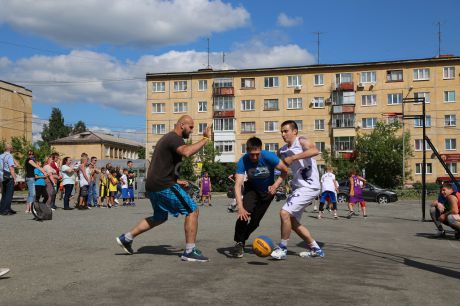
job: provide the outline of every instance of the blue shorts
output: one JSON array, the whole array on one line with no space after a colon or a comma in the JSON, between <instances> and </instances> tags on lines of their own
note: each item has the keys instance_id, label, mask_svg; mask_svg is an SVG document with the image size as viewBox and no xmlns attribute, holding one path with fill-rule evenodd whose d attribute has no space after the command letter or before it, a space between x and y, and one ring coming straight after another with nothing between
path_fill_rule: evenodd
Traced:
<instances>
[{"instance_id":1,"label":"blue shorts","mask_svg":"<svg viewBox=\"0 0 460 306\"><path fill-rule=\"evenodd\" d=\"M122 198L125 199L129 198L128 193L128 188L122 188Z\"/></svg>"},{"instance_id":2,"label":"blue shorts","mask_svg":"<svg viewBox=\"0 0 460 306\"><path fill-rule=\"evenodd\" d=\"M171 187L157 192L147 192L147 194L150 199L151 203L154 213L151 219L155 221L166 221L168 218L168 213L176 217L177 217L181 214L186 216L198 209L197 205L193 200L179 184L175 184Z\"/></svg>"},{"instance_id":3,"label":"blue shorts","mask_svg":"<svg viewBox=\"0 0 460 306\"><path fill-rule=\"evenodd\" d=\"M134 188L132 187L128 187L128 197L126 198L134 199Z\"/></svg>"},{"instance_id":4,"label":"blue shorts","mask_svg":"<svg viewBox=\"0 0 460 306\"><path fill-rule=\"evenodd\" d=\"M329 197L332 204L333 203L337 203L336 196L336 194L332 191L325 191L321 194L320 203L325 203L327 197Z\"/></svg>"}]
</instances>

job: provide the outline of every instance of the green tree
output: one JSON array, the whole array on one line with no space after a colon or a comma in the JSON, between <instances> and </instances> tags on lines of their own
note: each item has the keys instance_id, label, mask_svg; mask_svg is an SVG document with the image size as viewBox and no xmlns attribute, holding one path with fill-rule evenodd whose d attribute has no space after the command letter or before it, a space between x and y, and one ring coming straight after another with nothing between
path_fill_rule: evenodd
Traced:
<instances>
[{"instance_id":1,"label":"green tree","mask_svg":"<svg viewBox=\"0 0 460 306\"><path fill-rule=\"evenodd\" d=\"M359 169L365 169L366 173L366 179L383 187L393 188L402 185L403 141L403 137L405 137L405 143L408 144L410 137L408 133L402 136L396 135L401 126L399 123L386 124L379 122L373 131L368 134L359 134L357 137L356 149L358 154L356 159ZM412 156L412 150L410 146L406 145L404 149L406 157ZM404 170L407 174L406 164Z\"/></svg>"},{"instance_id":2,"label":"green tree","mask_svg":"<svg viewBox=\"0 0 460 306\"><path fill-rule=\"evenodd\" d=\"M343 180L348 178L351 169L358 166L357 165L354 159L345 159L340 156L333 156L329 150L325 150L322 154L322 158L325 160L326 165L330 165L333 167L337 180Z\"/></svg>"},{"instance_id":3,"label":"green tree","mask_svg":"<svg viewBox=\"0 0 460 306\"><path fill-rule=\"evenodd\" d=\"M76 123L74 125L71 133L73 134L77 134L88 131L88 130L84 122L80 120Z\"/></svg>"},{"instance_id":4,"label":"green tree","mask_svg":"<svg viewBox=\"0 0 460 306\"><path fill-rule=\"evenodd\" d=\"M51 141L61 138L69 136L72 130L72 127L64 124L64 119L61 112L59 108L53 108L50 116L48 124L44 124L42 133L41 135L43 142L48 143Z\"/></svg>"},{"instance_id":5,"label":"green tree","mask_svg":"<svg viewBox=\"0 0 460 306\"><path fill-rule=\"evenodd\" d=\"M145 159L146 157L146 148L144 147L140 147L142 148L139 148L137 152L138 154L138 159Z\"/></svg>"}]
</instances>

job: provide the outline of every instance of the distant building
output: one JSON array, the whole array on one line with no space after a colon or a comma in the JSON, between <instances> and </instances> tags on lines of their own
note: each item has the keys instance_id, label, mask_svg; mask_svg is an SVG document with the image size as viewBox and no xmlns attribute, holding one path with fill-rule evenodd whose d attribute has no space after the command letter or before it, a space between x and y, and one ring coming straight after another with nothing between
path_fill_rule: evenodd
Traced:
<instances>
[{"instance_id":1,"label":"distant building","mask_svg":"<svg viewBox=\"0 0 460 306\"><path fill-rule=\"evenodd\" d=\"M32 141L32 92L24 87L3 81L0 80L0 140L10 141L12 137L24 137L27 141Z\"/></svg>"},{"instance_id":2,"label":"distant building","mask_svg":"<svg viewBox=\"0 0 460 306\"><path fill-rule=\"evenodd\" d=\"M141 143L123 138L116 137L112 135L88 131L55 140L50 142L50 145L63 156L68 156L74 159L79 159L83 152L87 153L90 157L94 156L100 159L124 159L126 160L131 159L133 160L138 159L138 150L144 147Z\"/></svg>"},{"instance_id":3,"label":"distant building","mask_svg":"<svg viewBox=\"0 0 460 306\"><path fill-rule=\"evenodd\" d=\"M457 122L460 110L457 94L460 90L460 57L449 56L434 58L414 59L374 62L251 69L212 70L208 69L190 72L150 73L146 75L147 94L146 99L147 140L146 157L150 158L160 137L173 129L174 124L181 115L188 114L195 119L194 141L199 140L203 131L208 124L213 124L213 144L222 154L217 158L222 162L236 162L245 151L245 143L248 138L254 136L260 137L264 144L264 149L275 152L284 144L280 135L280 124L287 119L296 120L301 134L308 134L321 152L328 148L336 157L349 158L353 156L357 134L371 133L378 121L388 122L402 121L402 113L415 119L404 121L404 130L410 132L411 139L409 144L413 149L414 155L405 158L412 175L405 180L420 181L422 170L422 120L413 116L421 114L421 103L402 104L404 98L425 99L427 133L439 152L447 156L447 163L452 173L457 174L460 157L457 141L460 137ZM434 182L436 178L446 176L445 171L437 160L427 159L427 182ZM324 170L324 159L317 157L320 170Z\"/></svg>"}]
</instances>

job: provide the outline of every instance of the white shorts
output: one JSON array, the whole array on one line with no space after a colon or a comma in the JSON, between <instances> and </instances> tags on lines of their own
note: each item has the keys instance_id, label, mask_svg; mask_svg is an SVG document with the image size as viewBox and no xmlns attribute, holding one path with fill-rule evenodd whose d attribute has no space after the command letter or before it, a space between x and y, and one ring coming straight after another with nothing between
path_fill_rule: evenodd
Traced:
<instances>
[{"instance_id":1,"label":"white shorts","mask_svg":"<svg viewBox=\"0 0 460 306\"><path fill-rule=\"evenodd\" d=\"M296 220L300 222L302 215L304 211L305 207L309 206L313 201L320 193L320 189L312 189L308 187L302 187L295 189L292 193L288 198L286 204L281 208L288 212L292 216L296 218Z\"/></svg>"}]
</instances>

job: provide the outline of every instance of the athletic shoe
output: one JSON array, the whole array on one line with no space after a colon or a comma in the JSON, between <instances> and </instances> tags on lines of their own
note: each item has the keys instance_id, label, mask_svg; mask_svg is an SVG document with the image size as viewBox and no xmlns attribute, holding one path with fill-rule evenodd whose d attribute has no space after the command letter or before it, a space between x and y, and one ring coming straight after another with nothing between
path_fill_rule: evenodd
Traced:
<instances>
[{"instance_id":1,"label":"athletic shoe","mask_svg":"<svg viewBox=\"0 0 460 306\"><path fill-rule=\"evenodd\" d=\"M309 250L299 253L299 256L304 258L309 257L319 257L321 258L325 256L325 254L323 250L319 248L314 248L310 250Z\"/></svg>"},{"instance_id":2,"label":"athletic shoe","mask_svg":"<svg viewBox=\"0 0 460 306\"><path fill-rule=\"evenodd\" d=\"M335 212L334 214L334 219L338 219L339 218L337 214Z\"/></svg>"},{"instance_id":3,"label":"athletic shoe","mask_svg":"<svg viewBox=\"0 0 460 306\"><path fill-rule=\"evenodd\" d=\"M322 219L322 215L320 212L317 217L317 219Z\"/></svg>"},{"instance_id":4,"label":"athletic shoe","mask_svg":"<svg viewBox=\"0 0 460 306\"><path fill-rule=\"evenodd\" d=\"M118 199L114 199L114 202L118 204L119 204L119 200Z\"/></svg>"},{"instance_id":5,"label":"athletic shoe","mask_svg":"<svg viewBox=\"0 0 460 306\"><path fill-rule=\"evenodd\" d=\"M242 258L244 254L244 244L241 242L237 242L234 246L232 250L231 249L230 254L234 257L238 258Z\"/></svg>"},{"instance_id":6,"label":"athletic shoe","mask_svg":"<svg viewBox=\"0 0 460 306\"><path fill-rule=\"evenodd\" d=\"M282 260L286 259L287 255L287 248L282 247L278 246L272 251L271 256L271 257L278 260Z\"/></svg>"},{"instance_id":7,"label":"athletic shoe","mask_svg":"<svg viewBox=\"0 0 460 306\"><path fill-rule=\"evenodd\" d=\"M364 218L367 218L367 215L363 215Z\"/></svg>"},{"instance_id":8,"label":"athletic shoe","mask_svg":"<svg viewBox=\"0 0 460 306\"><path fill-rule=\"evenodd\" d=\"M185 250L181 257L182 260L184 261L201 262L205 262L209 261L209 258L208 258L203 255L202 254L200 250L195 247L191 252L187 253L186 254Z\"/></svg>"},{"instance_id":9,"label":"athletic shoe","mask_svg":"<svg viewBox=\"0 0 460 306\"><path fill-rule=\"evenodd\" d=\"M132 255L133 253L132 245L132 241L128 242L126 239L124 234L123 234L116 238L117 243L122 247L122 248L126 253Z\"/></svg>"},{"instance_id":10,"label":"athletic shoe","mask_svg":"<svg viewBox=\"0 0 460 306\"><path fill-rule=\"evenodd\" d=\"M353 210L352 212L351 210L347 215L347 219L351 219L351 218L354 214Z\"/></svg>"},{"instance_id":11,"label":"athletic shoe","mask_svg":"<svg viewBox=\"0 0 460 306\"><path fill-rule=\"evenodd\" d=\"M1 277L6 274L11 270L7 268L0 268L0 277Z\"/></svg>"},{"instance_id":12,"label":"athletic shoe","mask_svg":"<svg viewBox=\"0 0 460 306\"><path fill-rule=\"evenodd\" d=\"M455 236L455 239L459 240L460 238L460 231L455 231L454 238Z\"/></svg>"},{"instance_id":13,"label":"athletic shoe","mask_svg":"<svg viewBox=\"0 0 460 306\"><path fill-rule=\"evenodd\" d=\"M438 238L445 238L446 236L446 232L443 230L438 230L436 234L434 235Z\"/></svg>"}]
</instances>

